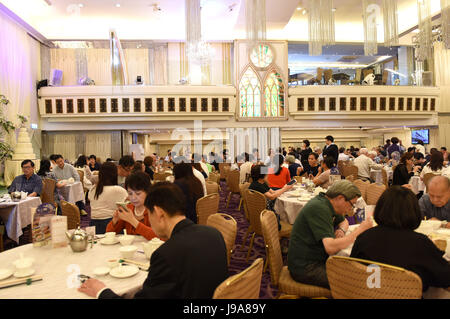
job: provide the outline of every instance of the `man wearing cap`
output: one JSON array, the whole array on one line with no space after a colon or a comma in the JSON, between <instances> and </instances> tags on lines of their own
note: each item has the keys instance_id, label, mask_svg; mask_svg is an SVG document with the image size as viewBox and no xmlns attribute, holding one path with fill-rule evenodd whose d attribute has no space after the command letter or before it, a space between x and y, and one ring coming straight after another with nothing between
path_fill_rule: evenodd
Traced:
<instances>
[{"instance_id":1,"label":"man wearing cap","mask_svg":"<svg viewBox=\"0 0 450 319\"><path fill-rule=\"evenodd\" d=\"M344 215L351 212L357 200L361 195L359 189L346 179L335 183L330 187L326 193L323 192L311 200L305 205L295 221L291 234L288 253L288 269L293 279L301 283L319 286L329 288L328 279L326 273L326 261L329 256L335 254L351 245L359 234L372 227L372 219L369 218L362 222L358 228L350 234L346 235L349 225Z\"/></svg>"}]
</instances>

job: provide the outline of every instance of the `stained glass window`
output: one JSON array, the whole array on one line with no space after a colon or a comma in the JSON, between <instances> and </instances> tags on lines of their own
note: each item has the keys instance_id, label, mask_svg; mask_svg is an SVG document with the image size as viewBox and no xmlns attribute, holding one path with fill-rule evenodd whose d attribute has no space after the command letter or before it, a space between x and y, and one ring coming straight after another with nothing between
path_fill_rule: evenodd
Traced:
<instances>
[{"instance_id":1,"label":"stained glass window","mask_svg":"<svg viewBox=\"0 0 450 319\"><path fill-rule=\"evenodd\" d=\"M261 117L261 85L259 80L255 72L250 68L248 68L242 77L240 83L239 87L240 93L240 117Z\"/></svg>"},{"instance_id":2,"label":"stained glass window","mask_svg":"<svg viewBox=\"0 0 450 319\"><path fill-rule=\"evenodd\" d=\"M282 79L280 74L276 71L272 71L267 78L265 84L264 88L265 102L265 109L264 116L275 117L280 116L284 116L284 87Z\"/></svg>"},{"instance_id":3,"label":"stained glass window","mask_svg":"<svg viewBox=\"0 0 450 319\"><path fill-rule=\"evenodd\" d=\"M250 54L250 59L253 64L257 67L261 68L265 68L269 66L273 61L274 57L274 55L271 49L268 45L259 45L254 48L253 49Z\"/></svg>"}]
</instances>

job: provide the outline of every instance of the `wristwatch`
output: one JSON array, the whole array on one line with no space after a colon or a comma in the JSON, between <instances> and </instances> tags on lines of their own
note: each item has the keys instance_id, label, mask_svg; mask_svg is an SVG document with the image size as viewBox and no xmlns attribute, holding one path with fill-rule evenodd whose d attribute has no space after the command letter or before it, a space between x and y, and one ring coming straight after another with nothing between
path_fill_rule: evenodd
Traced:
<instances>
[{"instance_id":1,"label":"wristwatch","mask_svg":"<svg viewBox=\"0 0 450 319\"><path fill-rule=\"evenodd\" d=\"M339 227L338 230L341 230L345 235L346 233L346 232L343 228Z\"/></svg>"}]
</instances>

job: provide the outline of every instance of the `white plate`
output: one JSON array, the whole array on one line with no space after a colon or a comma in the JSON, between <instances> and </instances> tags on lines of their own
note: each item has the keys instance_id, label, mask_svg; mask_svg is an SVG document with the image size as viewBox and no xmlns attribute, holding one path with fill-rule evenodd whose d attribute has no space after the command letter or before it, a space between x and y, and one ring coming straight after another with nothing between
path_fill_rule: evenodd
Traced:
<instances>
[{"instance_id":1,"label":"white plate","mask_svg":"<svg viewBox=\"0 0 450 319\"><path fill-rule=\"evenodd\" d=\"M301 201L308 201L312 198L309 197L305 198L306 197L299 197L298 200Z\"/></svg>"},{"instance_id":2,"label":"white plate","mask_svg":"<svg viewBox=\"0 0 450 319\"><path fill-rule=\"evenodd\" d=\"M98 276L102 276L106 275L110 272L110 268L108 267L98 267L93 270L94 275Z\"/></svg>"},{"instance_id":3,"label":"white plate","mask_svg":"<svg viewBox=\"0 0 450 319\"><path fill-rule=\"evenodd\" d=\"M442 235L450 236L450 229L449 229L441 228L443 229L439 229L434 232Z\"/></svg>"},{"instance_id":4,"label":"white plate","mask_svg":"<svg viewBox=\"0 0 450 319\"><path fill-rule=\"evenodd\" d=\"M113 277L118 278L127 278L135 275L139 272L139 268L137 266L133 265L125 265L127 266L116 267L111 270L109 274Z\"/></svg>"},{"instance_id":5,"label":"white plate","mask_svg":"<svg viewBox=\"0 0 450 319\"><path fill-rule=\"evenodd\" d=\"M104 245L114 245L120 242L118 238L115 238L113 242L110 242L105 239L107 238L104 238L99 241L99 242Z\"/></svg>"},{"instance_id":6,"label":"white plate","mask_svg":"<svg viewBox=\"0 0 450 319\"><path fill-rule=\"evenodd\" d=\"M28 277L34 274L35 272L35 270L33 269L29 269L28 271L24 272L17 272L17 270L14 274L14 278L15 277L19 278Z\"/></svg>"},{"instance_id":7,"label":"white plate","mask_svg":"<svg viewBox=\"0 0 450 319\"><path fill-rule=\"evenodd\" d=\"M0 280L3 280L9 278L13 273L13 271L9 269L0 269Z\"/></svg>"}]
</instances>

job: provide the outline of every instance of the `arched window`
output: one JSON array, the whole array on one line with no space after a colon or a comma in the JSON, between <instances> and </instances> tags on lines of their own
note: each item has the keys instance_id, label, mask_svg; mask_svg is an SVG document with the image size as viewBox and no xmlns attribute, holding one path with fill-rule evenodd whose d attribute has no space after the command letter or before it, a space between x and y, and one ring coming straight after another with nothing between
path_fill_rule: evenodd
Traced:
<instances>
[{"instance_id":1,"label":"arched window","mask_svg":"<svg viewBox=\"0 0 450 319\"><path fill-rule=\"evenodd\" d=\"M282 79L280 74L276 71L272 71L268 76L265 83L264 88L265 105L265 109L264 116L269 117L275 117L284 116L284 87Z\"/></svg>"},{"instance_id":2,"label":"arched window","mask_svg":"<svg viewBox=\"0 0 450 319\"><path fill-rule=\"evenodd\" d=\"M261 86L260 81L253 69L249 67L246 71L242 77L239 85L240 95L240 117L261 117Z\"/></svg>"}]
</instances>

